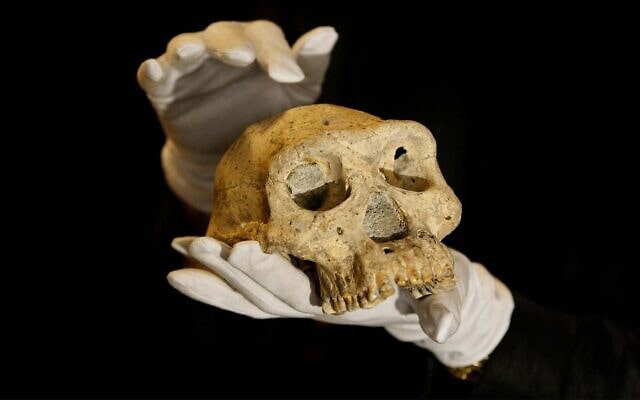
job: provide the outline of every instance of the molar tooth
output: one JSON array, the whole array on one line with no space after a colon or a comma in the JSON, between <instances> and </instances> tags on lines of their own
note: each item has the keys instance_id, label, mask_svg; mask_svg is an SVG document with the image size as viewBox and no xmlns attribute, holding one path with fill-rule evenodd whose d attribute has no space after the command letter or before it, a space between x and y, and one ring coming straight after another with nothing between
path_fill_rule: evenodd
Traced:
<instances>
[{"instance_id":1,"label":"molar tooth","mask_svg":"<svg viewBox=\"0 0 640 400\"><path fill-rule=\"evenodd\" d=\"M334 314L336 313L333 307L328 299L325 299L322 304L322 308L324 313L327 314Z\"/></svg>"},{"instance_id":2,"label":"molar tooth","mask_svg":"<svg viewBox=\"0 0 640 400\"><path fill-rule=\"evenodd\" d=\"M359 304L361 308L366 308L366 307L368 304L367 295L365 291L363 291L357 295Z\"/></svg>"},{"instance_id":3,"label":"molar tooth","mask_svg":"<svg viewBox=\"0 0 640 400\"><path fill-rule=\"evenodd\" d=\"M396 283L400 286L406 286L407 282L407 279L404 273L399 272L397 273L396 274L395 279Z\"/></svg>"}]
</instances>

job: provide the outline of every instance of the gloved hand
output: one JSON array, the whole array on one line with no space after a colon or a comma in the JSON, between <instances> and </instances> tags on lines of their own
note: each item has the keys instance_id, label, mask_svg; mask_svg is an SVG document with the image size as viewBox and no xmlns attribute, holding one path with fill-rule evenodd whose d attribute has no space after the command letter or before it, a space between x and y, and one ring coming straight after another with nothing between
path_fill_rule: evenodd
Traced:
<instances>
[{"instance_id":1,"label":"gloved hand","mask_svg":"<svg viewBox=\"0 0 640 400\"><path fill-rule=\"evenodd\" d=\"M280 255L263 253L258 243L254 241L241 242L232 247L209 237L185 237L174 240L173 245L176 250L199 262L209 269L187 268L171 272L168 277L170 284L187 296L210 305L254 318L309 318L330 323L385 327L387 331L401 341L408 341L430 351L446 366L455 367L470 365L487 357L506 333L513 308L513 301L510 291L481 265L470 261L459 252L453 251L458 282L455 290L414 300L409 293L396 287L396 293L374 308L350 312L340 315L323 315L316 289L305 273L296 268Z\"/></svg>"},{"instance_id":2,"label":"gloved hand","mask_svg":"<svg viewBox=\"0 0 640 400\"><path fill-rule=\"evenodd\" d=\"M159 118L167 139L162 151L162 163L166 179L171 190L187 204L201 212L210 213L215 168L221 156L235 139L251 124L295 106L313 103L320 94L322 82L330 60L330 53L338 37L333 27L319 27L300 37L293 46L289 46L280 28L271 22L262 20L247 23L233 22L216 22L200 32L180 34L169 42L166 52L156 59L148 59L140 65L137 76L139 84L145 91Z\"/></svg>"}]
</instances>

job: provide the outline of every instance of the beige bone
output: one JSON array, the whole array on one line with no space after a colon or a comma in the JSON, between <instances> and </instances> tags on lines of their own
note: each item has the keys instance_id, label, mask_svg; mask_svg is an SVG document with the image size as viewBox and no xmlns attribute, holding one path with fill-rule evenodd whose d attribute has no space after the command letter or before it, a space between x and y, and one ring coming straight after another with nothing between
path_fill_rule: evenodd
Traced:
<instances>
[{"instance_id":1,"label":"beige bone","mask_svg":"<svg viewBox=\"0 0 640 400\"><path fill-rule=\"evenodd\" d=\"M411 292L415 298L452 288L455 284L452 256L440 241L456 228L461 218L461 204L441 174L436 159L436 143L431 133L423 125L412 121L384 120L362 112L332 105L311 105L291 109L278 116L250 126L225 154L216 171L213 211L207 234L230 244L243 240L258 240L265 252L275 252L316 264L324 312L330 314L372 307L394 293L393 281Z\"/></svg>"}]
</instances>

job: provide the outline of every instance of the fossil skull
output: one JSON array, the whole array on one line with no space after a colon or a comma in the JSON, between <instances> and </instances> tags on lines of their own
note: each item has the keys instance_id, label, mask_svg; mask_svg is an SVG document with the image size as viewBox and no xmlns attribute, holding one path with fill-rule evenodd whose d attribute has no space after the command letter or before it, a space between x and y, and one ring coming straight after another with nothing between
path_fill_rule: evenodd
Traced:
<instances>
[{"instance_id":1,"label":"fossil skull","mask_svg":"<svg viewBox=\"0 0 640 400\"><path fill-rule=\"evenodd\" d=\"M291 109L278 116L250 126L225 154L216 171L214 205L208 235L232 244L242 240L258 240L266 253L278 252L291 259L315 263L324 313L331 314L372 307L394 293L393 281L417 298L449 289L455 285L452 256L441 240L458 226L461 216L461 204L441 174L436 158L436 143L431 133L422 125L414 121L384 120L362 112L332 105L312 105Z\"/></svg>"}]
</instances>

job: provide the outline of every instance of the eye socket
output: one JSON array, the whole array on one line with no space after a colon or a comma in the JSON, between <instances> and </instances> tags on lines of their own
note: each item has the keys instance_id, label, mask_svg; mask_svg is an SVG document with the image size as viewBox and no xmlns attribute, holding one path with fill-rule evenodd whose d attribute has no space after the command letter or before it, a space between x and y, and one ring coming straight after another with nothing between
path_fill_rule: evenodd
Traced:
<instances>
[{"instance_id":1,"label":"eye socket","mask_svg":"<svg viewBox=\"0 0 640 400\"><path fill-rule=\"evenodd\" d=\"M344 201L350 194L350 189L346 186L342 180L328 182L321 167L315 163L297 165L286 178L287 185L292 198L295 203L302 208L314 211L323 211L333 208Z\"/></svg>"},{"instance_id":2,"label":"eye socket","mask_svg":"<svg viewBox=\"0 0 640 400\"><path fill-rule=\"evenodd\" d=\"M380 171L384 176L386 180L390 185L407 190L417 192L421 192L425 190L429 187L429 181L425 178L410 172L415 170L413 167L416 160L410 156L409 152L406 147L401 146L397 148L396 147L393 158L393 169L385 168L380 168Z\"/></svg>"}]
</instances>

